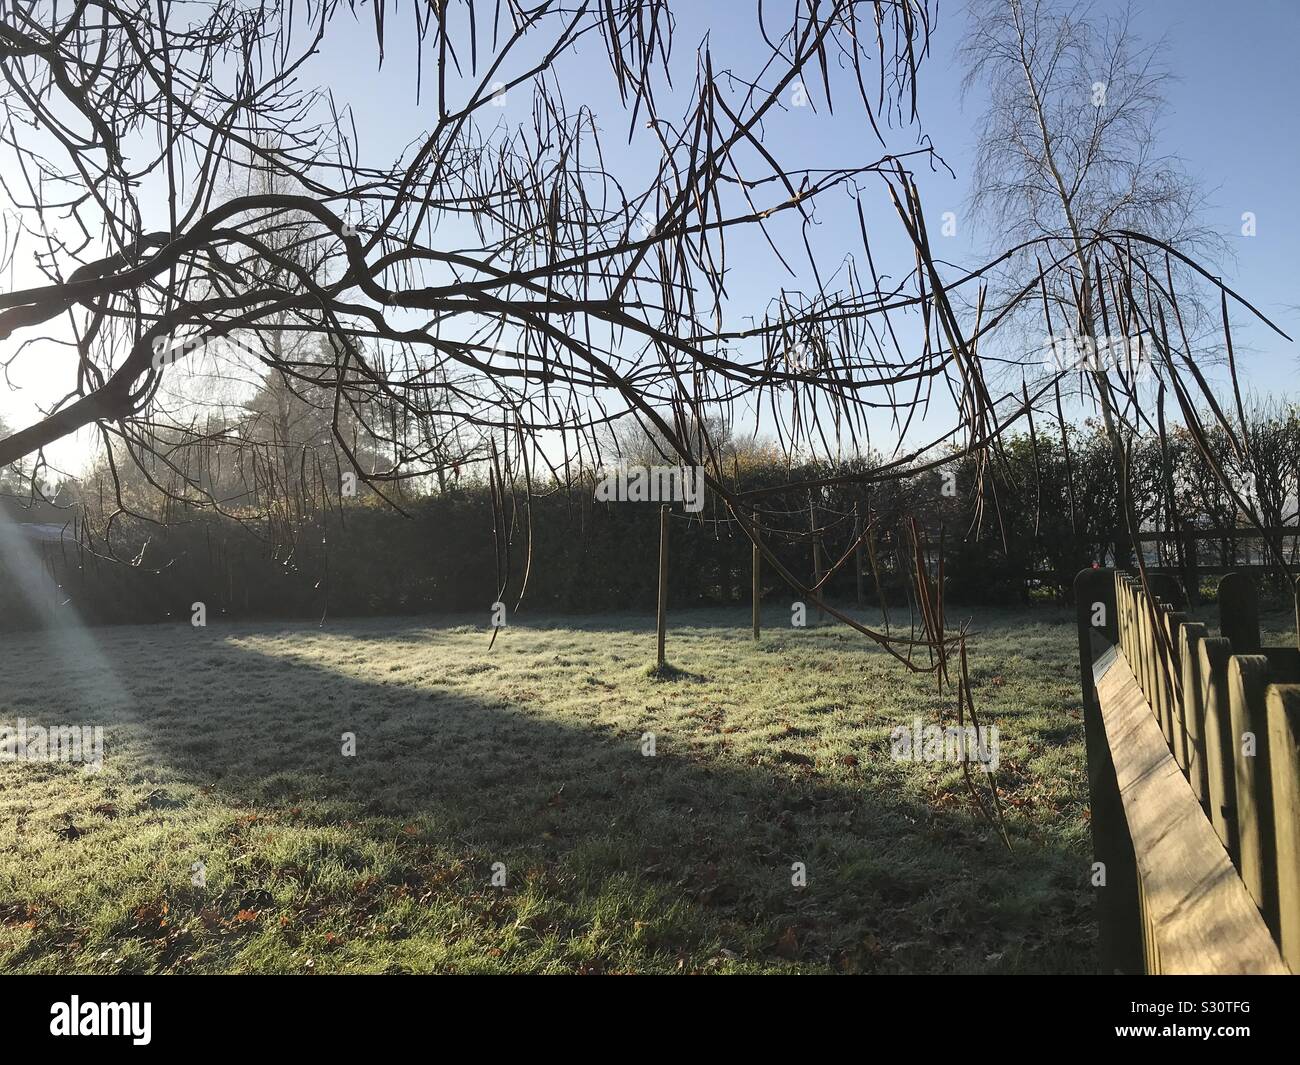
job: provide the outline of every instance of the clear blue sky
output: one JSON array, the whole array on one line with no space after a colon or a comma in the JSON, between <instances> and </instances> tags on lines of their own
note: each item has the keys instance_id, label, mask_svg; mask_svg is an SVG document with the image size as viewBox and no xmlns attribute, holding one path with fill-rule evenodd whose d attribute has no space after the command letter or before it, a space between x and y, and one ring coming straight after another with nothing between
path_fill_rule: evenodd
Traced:
<instances>
[{"instance_id":1,"label":"clear blue sky","mask_svg":"<svg viewBox=\"0 0 1300 1065\"><path fill-rule=\"evenodd\" d=\"M1206 0L1165 1L1135 7L1137 27L1146 40L1167 39L1166 61L1179 80L1168 89L1169 104L1158 149L1179 154L1212 195L1203 221L1229 236L1236 259L1222 264L1225 279L1293 336L1300 336L1300 221L1294 203L1300 160L1296 114L1300 83L1295 53L1300 40L1300 4L1292 0L1246 0L1232 5ZM341 14L320 54L301 76L331 86L336 99L354 107L363 160L388 160L430 126L430 65L425 67L425 97L418 107L414 101L415 43L407 13L389 19L386 60L380 72L368 10L352 29ZM984 103L978 96L963 100L954 52L966 22L964 4L944 2L920 81L920 126L957 176L923 174L920 188L932 229L944 210L959 212L958 235L938 253L963 265L975 265L998 240L959 217L967 194L975 124ZM882 149L857 111L848 106L833 115L792 108L764 125L764 144L787 164L817 166L857 165L878 158ZM760 57L752 0L679 4L674 61L680 95L689 91L696 43L708 32L716 69L730 66L738 73L753 74ZM594 109L616 169L631 180L654 150L641 136L629 149L626 124L601 47L564 59L565 91L571 108L582 102ZM1242 328L1235 335L1247 385L1258 392L1291 393L1300 349L1238 318ZM812 288L808 271L796 282L779 270L758 243L733 247L732 311L758 314L780 286ZM868 218L879 268L898 274L912 265L894 213L882 189ZM33 419L32 400L50 401L64 382L40 372L19 375L24 392L0 391L0 414L16 427ZM861 252L855 229L840 224L847 215L831 203L818 211L823 223L815 239L827 263ZM51 457L75 466L88 441L83 433L79 442L56 446ZM915 130L895 130L888 144L895 152L915 147ZM505 121L528 108L522 92L501 109ZM1241 213L1255 212L1256 237L1239 236ZM662 111L673 116L681 109L662 93ZM1120 4L1099 0L1097 10L1120 10Z\"/></svg>"}]
</instances>

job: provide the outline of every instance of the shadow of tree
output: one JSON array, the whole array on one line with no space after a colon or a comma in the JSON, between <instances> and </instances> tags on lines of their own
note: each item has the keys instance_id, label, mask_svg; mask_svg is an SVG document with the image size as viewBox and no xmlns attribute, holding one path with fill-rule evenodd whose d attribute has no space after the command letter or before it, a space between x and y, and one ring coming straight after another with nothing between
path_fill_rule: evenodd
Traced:
<instances>
[{"instance_id":1,"label":"shadow of tree","mask_svg":"<svg viewBox=\"0 0 1300 1065\"><path fill-rule=\"evenodd\" d=\"M187 629L154 627L118 635L123 646L173 663L113 681L125 693L100 710L110 735L105 785L122 816L93 817L104 797L88 790L73 812L85 836L62 847L95 879L96 918L50 897L41 903L61 912L64 930L32 940L0 964L19 969L53 948L75 969L131 940L146 944L141 969L294 971L309 954L320 971L539 969L554 971L764 970L794 966L815 971L1089 971L1095 965L1087 855L1022 836L1011 853L959 802L939 809L907 797L885 743L856 747L851 767L773 748L746 761L685 730L659 728L649 757L642 731L599 720L556 716L530 701L471 692L457 679L492 664L458 662L434 632L429 675L386 677L365 662L366 648L390 635L391 621L349 625L353 675L331 660L257 650L242 636L195 644ZM139 839L159 836L161 875L131 864ZM32 703L43 673L9 680L16 706ZM196 854L208 865L207 886L190 885L187 871ZM86 703L87 691L67 683L66 704ZM33 901L0 889L0 909ZM355 738L355 756L342 755L346 732ZM394 632L415 632L406 618Z\"/></svg>"},{"instance_id":2,"label":"shadow of tree","mask_svg":"<svg viewBox=\"0 0 1300 1065\"><path fill-rule=\"evenodd\" d=\"M348 884L460 915L422 927L417 917L395 943L425 936L460 936L468 951L530 935L550 964L572 969L704 967L721 959L765 966L791 963L849 971L969 971L1090 968L1093 948L1085 862L1080 855L1020 839L1009 855L984 824L960 810L939 811L904 799L870 770L845 783L782 751L748 766L714 756L668 734L656 734L654 756L645 756L642 734L549 719L534 707L447 690L432 691L362 680L313 663L269 655L244 647L213 668L253 684L263 676L293 693L291 710L246 698L231 706L229 686L197 694L183 713L142 703L137 714L157 758L234 809L255 811L257 830L283 827L304 838L285 851L248 845L230 905L243 909L280 898L296 924L313 894L315 908L347 902ZM420 951L391 945L372 954L392 967L419 966ZM341 828L353 844L313 837L313 830ZM318 875L313 867L343 866L350 876ZM355 736L355 757L341 755L345 732ZM493 867L505 870L506 886L492 887ZM808 884L794 886L801 862ZM363 951L351 963L369 967Z\"/></svg>"}]
</instances>

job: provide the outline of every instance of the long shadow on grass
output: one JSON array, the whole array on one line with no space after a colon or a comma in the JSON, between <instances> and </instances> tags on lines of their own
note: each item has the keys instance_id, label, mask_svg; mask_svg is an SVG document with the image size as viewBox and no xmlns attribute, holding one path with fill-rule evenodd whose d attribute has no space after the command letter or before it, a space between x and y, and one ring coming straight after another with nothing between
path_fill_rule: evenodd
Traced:
<instances>
[{"instance_id":1,"label":"long shadow on grass","mask_svg":"<svg viewBox=\"0 0 1300 1065\"><path fill-rule=\"evenodd\" d=\"M256 813L257 821L231 825L232 847L244 855L241 907L285 910L286 923L296 928L334 907L356 907L357 900L415 900L418 916L392 936L504 944L504 965L513 949L542 952L560 969L699 968L714 964L803 965L845 971L966 971L1090 969L1094 957L1086 856L1020 839L1009 854L985 824L961 811L934 810L889 792L875 753L851 771L786 759L778 748L751 766L685 750L672 734L657 733L653 758L644 756L642 734L560 721L524 704L357 679L314 664L224 644L183 709L142 697L134 713L156 758L235 809ZM291 695L294 711L259 706L247 693L261 683ZM172 902L174 925L203 908L200 895L181 892ZM258 851L258 834L293 832L297 849ZM439 909L460 917L422 928L418 912ZM793 886L794 863L805 863L807 887ZM355 734L356 756L342 756L343 733ZM496 862L504 864L506 887L490 885Z\"/></svg>"}]
</instances>

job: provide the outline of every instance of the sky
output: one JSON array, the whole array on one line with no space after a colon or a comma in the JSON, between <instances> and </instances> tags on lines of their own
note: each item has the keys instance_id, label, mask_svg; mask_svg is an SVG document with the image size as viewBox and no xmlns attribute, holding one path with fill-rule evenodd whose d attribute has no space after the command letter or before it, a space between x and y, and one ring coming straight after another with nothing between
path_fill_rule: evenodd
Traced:
<instances>
[{"instance_id":1,"label":"sky","mask_svg":"<svg viewBox=\"0 0 1300 1065\"><path fill-rule=\"evenodd\" d=\"M1145 41L1165 40L1165 62L1178 80L1170 86L1158 150L1177 154L1210 195L1202 221L1227 236L1234 255L1220 265L1224 279L1291 335L1300 338L1300 220L1294 205L1300 156L1295 109L1300 90L1295 54L1300 38L1300 5L1291 0L1244 0L1231 6L1209 0L1166 0L1135 6L1135 26ZM932 232L946 210L956 215L956 235L936 240L936 253L956 267L978 265L999 242L999 234L983 231L965 212L977 120L985 103L978 91L964 98L955 51L967 22L963 3L941 2L930 55L922 65L919 82L919 127L955 174L920 172L918 182ZM390 15L385 61L379 69L372 25L364 9L354 29L343 12L320 53L303 71L302 79L329 85L336 99L353 106L362 158L389 161L431 124L428 82L421 104L414 102L415 37L402 31L408 20ZM813 166L862 165L883 154L860 111L842 107L828 114L816 88L810 86L814 107L790 107L763 124L763 145L788 164ZM679 94L689 91L696 43L707 35L715 66L752 74L760 60L752 0L717 0L676 6L678 18L673 60ZM627 146L627 124L601 50L563 59L566 98L593 108L615 166L631 180L654 156L644 136ZM1234 316L1234 339L1244 382L1254 393L1291 394L1300 348ZM14 428L34 421L37 404L47 404L68 389L67 358L44 356L17 360L11 380L20 390L0 388L0 416ZM810 274L792 280L765 252L755 237L732 248L731 312L759 314L782 285L810 287ZM911 268L911 253L882 187L866 217L880 268L897 274ZM825 263L860 250L855 220L845 243L846 201L820 207L814 240ZM74 470L86 461L93 438L84 432L47 450L54 465ZM910 128L887 133L891 151L915 148L919 131ZM503 121L529 102L517 94L502 107ZM1243 212L1256 217L1255 236L1241 235ZM1119 11L1121 5L1104 0L1093 5L1097 11ZM669 97L661 97L664 112L676 113ZM12 352L12 341L0 345L0 354ZM17 275L12 284L33 283Z\"/></svg>"}]
</instances>

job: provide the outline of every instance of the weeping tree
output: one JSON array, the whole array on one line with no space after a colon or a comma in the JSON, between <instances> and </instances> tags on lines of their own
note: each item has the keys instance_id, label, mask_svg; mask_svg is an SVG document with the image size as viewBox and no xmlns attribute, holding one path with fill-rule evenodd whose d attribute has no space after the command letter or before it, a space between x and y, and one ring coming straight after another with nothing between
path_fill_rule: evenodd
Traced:
<instances>
[{"instance_id":1,"label":"weeping tree","mask_svg":"<svg viewBox=\"0 0 1300 1065\"><path fill-rule=\"evenodd\" d=\"M916 91L938 9L930 0L803 0L755 6L750 70L717 65L707 36L685 55L669 2L440 1L411 5L314 0L296 5L38 1L9 4L0 23L7 262L35 262L31 283L0 295L0 336L10 360L63 366L67 390L52 410L0 440L0 465L43 458L43 448L86 426L100 434L113 478L122 462L168 467L173 478L152 480L188 509L220 508L203 475L174 461L180 444L212 445L210 421L186 396L185 374L250 381L244 354L292 388L327 398L335 471L350 470L395 503L395 486L481 455L496 502L499 538L526 531L529 494L605 462L611 426L632 425L703 475L737 527L758 544L767 565L796 592L914 668L946 674L965 633L949 631L922 529L910 526L920 630L877 629L839 610L771 554L760 533L782 519L765 502L798 489L814 499L846 483L886 486L966 458L984 472L1069 368L1020 388L997 383L1011 322L1038 313L1049 332L1064 305L1077 332L1095 335L1098 315L1155 336L1159 378L1188 404L1205 386L1181 308L1217 294L1227 341L1229 307L1252 311L1164 232L1143 232L1141 212L1091 212L1050 230L1022 232L986 263L960 270L937 262L914 173L942 162L921 130ZM371 22L378 63L397 29L419 56L410 86L429 124L391 158L362 151L348 107L324 84L315 54L341 37L352 51L358 18ZM742 492L714 429L749 417L817 475ZM805 148L786 159L765 132L790 109L808 103L828 122L873 131L853 166L818 166ZM533 559L530 549L507 552L492 599L522 598ZM754 304L731 293L727 277L740 257L774 279ZM870 452L872 420L885 411L897 436L882 461L840 467L839 457ZM1034 264L1004 298L985 306L985 279L1011 259ZM1096 400L1113 423L1119 388L1140 399L1123 378L1092 374ZM871 241L890 225L911 252L889 264ZM288 336L325 336L327 355L304 366ZM921 418L936 391L954 399L951 419ZM589 103L596 56L606 88L599 117ZM368 464L354 444L361 435L387 460ZM608 129L633 145L626 159L612 149ZM321 476L303 481L325 496L339 488ZM973 492L976 510L997 501ZM580 67L583 99L570 89Z\"/></svg>"}]
</instances>

